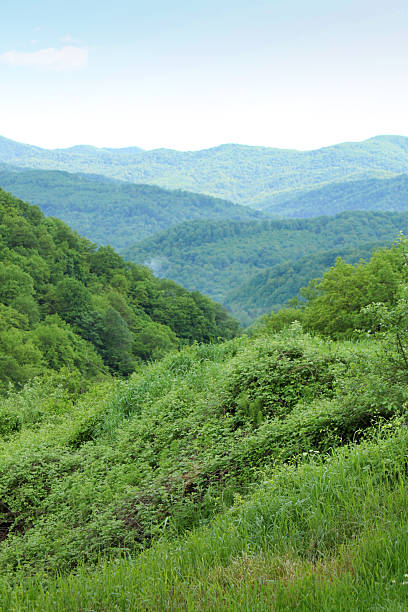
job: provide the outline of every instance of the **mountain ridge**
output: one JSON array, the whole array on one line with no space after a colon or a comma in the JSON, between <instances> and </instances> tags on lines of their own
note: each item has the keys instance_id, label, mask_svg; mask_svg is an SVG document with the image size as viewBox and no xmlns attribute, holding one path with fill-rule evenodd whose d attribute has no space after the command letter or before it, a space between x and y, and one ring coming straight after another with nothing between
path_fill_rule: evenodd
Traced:
<instances>
[{"instance_id":1,"label":"mountain ridge","mask_svg":"<svg viewBox=\"0 0 408 612\"><path fill-rule=\"evenodd\" d=\"M180 190L167 190L154 185L134 184L99 175L82 174L72 174L65 171L27 169L7 167L3 169L0 163L0 186L16 196L39 206L45 214L59 218L71 226L82 235L99 244L110 244L116 248L123 248L184 221L199 218L213 219L218 218L245 219L266 217L267 214L222 199Z\"/></svg>"},{"instance_id":2,"label":"mountain ridge","mask_svg":"<svg viewBox=\"0 0 408 612\"><path fill-rule=\"evenodd\" d=\"M80 145L66 149L55 149L51 150L24 144L0 137L0 162L31 168L100 174L131 182L151 184L170 189L184 189L230 200L257 208L265 206L277 195L301 187L313 188L337 180L351 180L370 177L387 178L406 172L408 168L408 137L394 135L379 135L360 142L346 142L307 151L235 144L226 144L202 150L185 152L162 148L145 151L137 147L111 148L93 148L88 145Z\"/></svg>"},{"instance_id":3,"label":"mountain ridge","mask_svg":"<svg viewBox=\"0 0 408 612\"><path fill-rule=\"evenodd\" d=\"M262 211L286 217L310 217L328 214L336 214L348 210L368 210L399 211L408 209L408 174L403 173L389 178L378 178L374 177L344 181L333 182L313 189L302 189L275 197L272 204L262 206Z\"/></svg>"}]
</instances>

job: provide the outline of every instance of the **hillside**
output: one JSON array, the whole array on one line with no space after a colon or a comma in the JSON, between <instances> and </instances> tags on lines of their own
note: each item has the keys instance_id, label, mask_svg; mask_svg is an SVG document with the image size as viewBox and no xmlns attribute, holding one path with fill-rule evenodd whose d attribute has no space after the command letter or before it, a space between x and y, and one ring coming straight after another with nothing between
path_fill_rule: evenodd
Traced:
<instances>
[{"instance_id":1,"label":"hillside","mask_svg":"<svg viewBox=\"0 0 408 612\"><path fill-rule=\"evenodd\" d=\"M265 208L272 205L276 196L294 190L315 188L334 181L347 181L371 177L388 178L406 172L408 161L408 138L400 136L378 136L362 142L344 143L312 151L281 150L273 148L228 144L206 150L185 152L162 149L147 151L134 147L122 149L98 149L86 146L52 150L17 143L0 137L0 162L31 168L101 174L114 178L132 182L150 184L172 189L185 189L198 193L203 193L257 208Z\"/></svg>"},{"instance_id":2,"label":"hillside","mask_svg":"<svg viewBox=\"0 0 408 612\"><path fill-rule=\"evenodd\" d=\"M270 330L282 329L294 321L299 322L309 331L337 339L370 337L373 333L386 341L387 350L391 350L389 343L390 335L396 343L405 367L404 386L408 372L407 344L408 338L403 328L408 314L408 290L406 272L408 253L408 239L401 234L390 249L385 248L377 249L368 261L361 261L353 265L340 258L319 278L310 279L308 284L300 290L300 295L290 306L264 317L264 322ZM388 313L389 307L398 302L398 306Z\"/></svg>"},{"instance_id":3,"label":"hillside","mask_svg":"<svg viewBox=\"0 0 408 612\"><path fill-rule=\"evenodd\" d=\"M309 279L321 277L326 270L335 264L337 258L340 257L348 263L355 263L362 259L369 259L373 251L384 244L377 242L357 244L352 248L341 248L322 251L273 266L257 273L236 289L228 293L225 299L224 304L234 315L246 325L263 314L278 310L284 306L289 300L297 296L300 290Z\"/></svg>"},{"instance_id":4,"label":"hillside","mask_svg":"<svg viewBox=\"0 0 408 612\"><path fill-rule=\"evenodd\" d=\"M129 260L148 265L159 275L174 279L190 290L198 290L224 304L230 294L259 272L327 250L339 251L346 248L356 248L367 242L392 242L400 231L406 232L408 228L408 213L360 212L355 211L340 214L333 217L321 217L309 219L248 221L195 221L182 224L150 239L136 244L124 253ZM306 275L300 284L305 284L308 279ZM254 306L257 299L254 295Z\"/></svg>"},{"instance_id":5,"label":"hillside","mask_svg":"<svg viewBox=\"0 0 408 612\"><path fill-rule=\"evenodd\" d=\"M0 569L0 611L33 612L100 610L292 610L302 605L304 610L402 610L406 607L407 495L407 332L405 324L408 308L406 257L408 246L404 238L391 249L378 250L368 263L352 266L340 262L310 291L303 317L305 329L297 321L276 334L272 332L273 317L248 336L213 345L193 345L139 368L128 380L96 385L69 402L60 396L58 406L49 401L49 385L39 382L0 399ZM321 335L309 335L306 330L319 330ZM357 333L356 323L368 333ZM327 308L326 321L320 315Z\"/></svg>"},{"instance_id":6,"label":"hillside","mask_svg":"<svg viewBox=\"0 0 408 612\"><path fill-rule=\"evenodd\" d=\"M7 390L10 383L19 387L32 378L41 375L52 375L63 369L70 374L86 380L112 374L128 375L141 361L157 358L184 344L215 341L235 336L237 324L221 307L197 292L192 294L172 281L156 279L148 269L126 262L109 247L97 247L74 232L60 220L45 217L38 207L27 204L0 190L0 392Z\"/></svg>"},{"instance_id":7,"label":"hillside","mask_svg":"<svg viewBox=\"0 0 408 612\"><path fill-rule=\"evenodd\" d=\"M101 176L78 174L56 171L13 169L9 167L5 169L0 168L0 187L16 196L39 206L45 214L61 219L82 235L101 245L109 244L116 248L124 248L140 240L166 229L181 222L196 219L247 219L264 217L263 213L216 198L184 191L171 191L148 185L137 185L114 180Z\"/></svg>"},{"instance_id":8,"label":"hillside","mask_svg":"<svg viewBox=\"0 0 408 612\"><path fill-rule=\"evenodd\" d=\"M302 190L285 195L277 196L272 203L264 208L265 212L286 217L309 217L327 214L336 214L348 210L371 210L394 211L408 211L408 174L402 174L392 178L373 178L331 183L317 189L307 190Z\"/></svg>"}]
</instances>

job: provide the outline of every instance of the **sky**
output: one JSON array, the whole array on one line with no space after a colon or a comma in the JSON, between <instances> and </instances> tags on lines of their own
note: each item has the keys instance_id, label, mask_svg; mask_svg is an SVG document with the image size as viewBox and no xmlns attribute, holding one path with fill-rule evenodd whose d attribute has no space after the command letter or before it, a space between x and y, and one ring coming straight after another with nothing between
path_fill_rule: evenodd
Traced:
<instances>
[{"instance_id":1,"label":"sky","mask_svg":"<svg viewBox=\"0 0 408 612\"><path fill-rule=\"evenodd\" d=\"M111 147L137 146L147 149L162 147L193 151L229 142L308 150L344 141L361 140L380 134L408 135L408 0L157 0L21 0L2 3L0 49L0 136L50 149L81 144Z\"/></svg>"}]
</instances>

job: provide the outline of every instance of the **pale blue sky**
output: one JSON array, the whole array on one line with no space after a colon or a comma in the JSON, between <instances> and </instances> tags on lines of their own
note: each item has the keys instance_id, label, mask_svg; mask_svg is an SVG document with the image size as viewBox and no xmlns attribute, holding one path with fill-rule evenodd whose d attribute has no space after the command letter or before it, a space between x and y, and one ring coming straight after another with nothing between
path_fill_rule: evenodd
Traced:
<instances>
[{"instance_id":1,"label":"pale blue sky","mask_svg":"<svg viewBox=\"0 0 408 612\"><path fill-rule=\"evenodd\" d=\"M229 0L173 1L103 0L21 0L2 6L0 50L0 135L45 147L60 147L86 143L98 146L140 146L144 148L167 147L183 150L205 148L228 142L307 149L347 140L360 140L382 133L408 135L408 0L325 0Z\"/></svg>"}]
</instances>

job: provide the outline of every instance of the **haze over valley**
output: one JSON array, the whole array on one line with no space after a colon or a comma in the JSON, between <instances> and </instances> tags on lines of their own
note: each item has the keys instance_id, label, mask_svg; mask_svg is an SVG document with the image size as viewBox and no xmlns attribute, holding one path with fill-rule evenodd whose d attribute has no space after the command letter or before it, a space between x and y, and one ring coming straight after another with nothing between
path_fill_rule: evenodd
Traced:
<instances>
[{"instance_id":1,"label":"haze over valley","mask_svg":"<svg viewBox=\"0 0 408 612\"><path fill-rule=\"evenodd\" d=\"M391 244L399 232L407 229L404 213L408 211L408 138L401 136L377 136L361 143L345 143L309 152L226 145L213 149L187 153L166 150L144 151L137 147L115 150L83 146L51 151L0 139L0 160L4 161L0 174L0 186L17 196L40 206L44 213L61 218L87 238L99 244L112 246L132 261L150 266L155 274L174 280L192 291L197 290L224 304L243 324L248 325L259 315L282 306L312 277L321 274L326 268L320 264L311 269L309 255L332 266L338 254L356 262L380 244ZM276 292L276 284L281 282L279 265L297 267L296 280L286 284L286 289ZM257 291L247 290L259 284L259 272L268 275L268 284ZM276 219L319 217L313 221L283 223ZM200 194L185 190L186 183L200 189ZM298 262L305 258L307 265L302 275ZM160 187L163 183L176 187L170 190ZM232 200L213 196L225 194ZM386 214L374 215L368 211L378 211Z\"/></svg>"}]
</instances>

